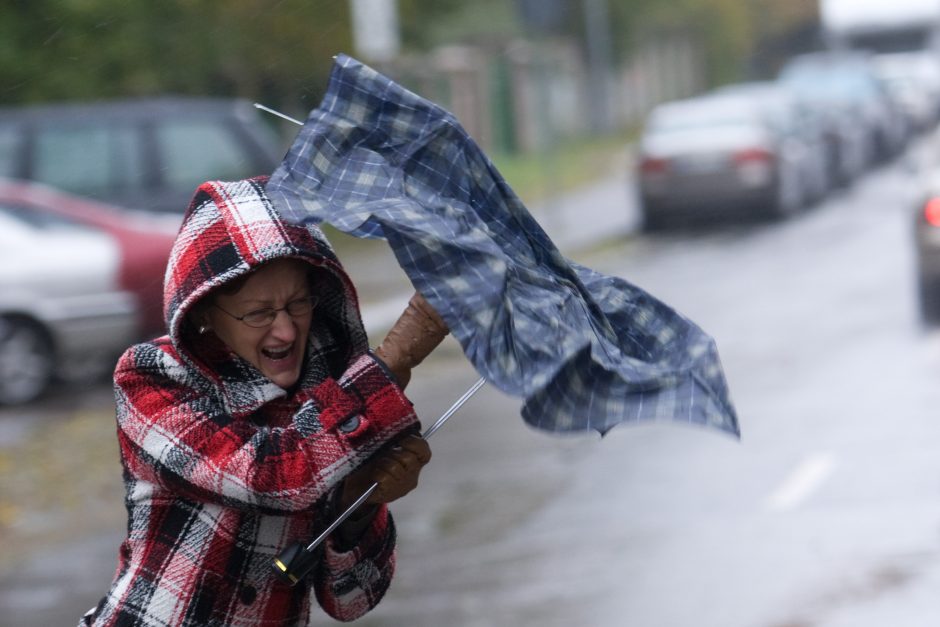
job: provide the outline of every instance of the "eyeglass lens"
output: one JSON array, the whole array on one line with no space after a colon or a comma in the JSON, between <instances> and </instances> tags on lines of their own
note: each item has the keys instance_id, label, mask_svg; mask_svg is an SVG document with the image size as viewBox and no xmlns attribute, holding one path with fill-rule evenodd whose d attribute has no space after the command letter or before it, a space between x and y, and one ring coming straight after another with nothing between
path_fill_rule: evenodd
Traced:
<instances>
[{"instance_id":1,"label":"eyeglass lens","mask_svg":"<svg viewBox=\"0 0 940 627\"><path fill-rule=\"evenodd\" d=\"M315 306L317 302L316 298L311 296L289 302L282 308L277 309L269 308L253 311L246 314L241 318L243 322L251 326L262 327L273 323L279 311L284 310L290 317L299 317L308 314Z\"/></svg>"}]
</instances>

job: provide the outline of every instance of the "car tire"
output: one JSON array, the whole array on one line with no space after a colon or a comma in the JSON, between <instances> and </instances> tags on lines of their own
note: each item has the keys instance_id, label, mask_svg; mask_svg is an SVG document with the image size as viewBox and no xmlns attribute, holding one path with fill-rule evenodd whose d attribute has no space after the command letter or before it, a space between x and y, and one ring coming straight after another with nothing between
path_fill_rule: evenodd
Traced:
<instances>
[{"instance_id":1,"label":"car tire","mask_svg":"<svg viewBox=\"0 0 940 627\"><path fill-rule=\"evenodd\" d=\"M36 399L46 390L52 380L55 362L51 342L46 332L37 324L25 319L10 317L0 317L0 405L12 405L26 403Z\"/></svg>"},{"instance_id":2,"label":"car tire","mask_svg":"<svg viewBox=\"0 0 940 627\"><path fill-rule=\"evenodd\" d=\"M667 229L669 225L669 220L662 207L653 201L644 198L641 202L641 218L642 222L641 227L642 232L649 233L659 232Z\"/></svg>"},{"instance_id":3,"label":"car tire","mask_svg":"<svg viewBox=\"0 0 940 627\"><path fill-rule=\"evenodd\" d=\"M773 221L782 221L790 218L799 212L802 204L802 192L797 188L795 181L787 184L779 179L774 185L767 201L767 218Z\"/></svg>"}]
</instances>

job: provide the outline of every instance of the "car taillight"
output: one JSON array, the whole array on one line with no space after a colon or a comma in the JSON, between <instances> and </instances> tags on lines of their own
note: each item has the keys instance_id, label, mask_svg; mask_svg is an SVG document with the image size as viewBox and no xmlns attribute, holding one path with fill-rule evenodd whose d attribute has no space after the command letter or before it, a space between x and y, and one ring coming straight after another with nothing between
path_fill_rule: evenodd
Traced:
<instances>
[{"instance_id":1,"label":"car taillight","mask_svg":"<svg viewBox=\"0 0 940 627\"><path fill-rule=\"evenodd\" d=\"M668 167L668 160L662 158L646 157L642 159L640 166L641 171L645 174L659 174L665 172Z\"/></svg>"},{"instance_id":2,"label":"car taillight","mask_svg":"<svg viewBox=\"0 0 940 627\"><path fill-rule=\"evenodd\" d=\"M764 163L773 161L774 157L773 153L761 148L752 148L735 152L733 156L734 161L738 164L759 163Z\"/></svg>"},{"instance_id":3,"label":"car taillight","mask_svg":"<svg viewBox=\"0 0 940 627\"><path fill-rule=\"evenodd\" d=\"M924 204L923 214L926 222L932 226L940 227L940 197L932 197Z\"/></svg>"}]
</instances>

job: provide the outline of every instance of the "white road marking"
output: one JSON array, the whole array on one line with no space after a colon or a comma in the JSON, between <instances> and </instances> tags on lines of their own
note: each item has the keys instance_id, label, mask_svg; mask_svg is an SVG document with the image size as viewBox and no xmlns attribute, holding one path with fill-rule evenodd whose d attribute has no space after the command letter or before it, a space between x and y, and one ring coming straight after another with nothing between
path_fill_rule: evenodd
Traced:
<instances>
[{"instance_id":1,"label":"white road marking","mask_svg":"<svg viewBox=\"0 0 940 627\"><path fill-rule=\"evenodd\" d=\"M821 452L804 459L796 468L765 501L765 508L774 511L787 511L795 508L808 498L825 480L831 473L835 465L835 456L828 452Z\"/></svg>"}]
</instances>

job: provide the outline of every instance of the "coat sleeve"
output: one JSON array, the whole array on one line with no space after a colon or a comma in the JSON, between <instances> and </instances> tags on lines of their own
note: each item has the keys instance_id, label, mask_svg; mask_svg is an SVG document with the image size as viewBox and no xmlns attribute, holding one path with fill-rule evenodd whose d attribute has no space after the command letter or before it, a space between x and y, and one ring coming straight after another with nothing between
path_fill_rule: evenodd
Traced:
<instances>
[{"instance_id":1,"label":"coat sleeve","mask_svg":"<svg viewBox=\"0 0 940 627\"><path fill-rule=\"evenodd\" d=\"M347 550L340 547L334 537L328 537L324 543L323 558L311 582L317 601L326 613L336 620L349 621L359 618L377 605L389 588L395 568L396 529L387 505L380 505L370 525L362 535L355 546Z\"/></svg>"},{"instance_id":2,"label":"coat sleeve","mask_svg":"<svg viewBox=\"0 0 940 627\"><path fill-rule=\"evenodd\" d=\"M331 490L346 474L400 433L418 423L412 405L370 354L361 356L337 379L327 379L313 388L297 393L298 407L287 427L261 426L244 417L231 417L211 395L195 384L192 373L167 352L153 344L140 344L128 350L118 363L114 378L118 415L118 434L125 466L132 475L155 482L187 498L242 508L258 508L271 513L308 510Z\"/></svg>"}]
</instances>

